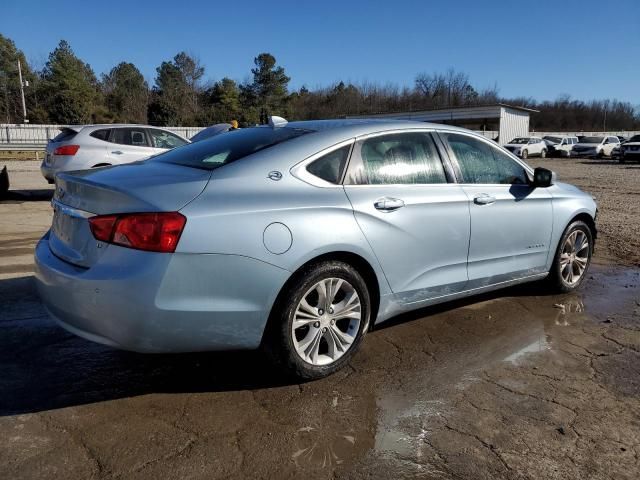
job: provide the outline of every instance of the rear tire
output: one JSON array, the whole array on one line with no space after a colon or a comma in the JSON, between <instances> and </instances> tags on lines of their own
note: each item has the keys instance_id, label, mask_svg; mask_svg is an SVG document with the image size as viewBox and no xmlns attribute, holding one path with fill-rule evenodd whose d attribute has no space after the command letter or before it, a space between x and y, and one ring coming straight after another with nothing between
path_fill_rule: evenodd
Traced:
<instances>
[{"instance_id":1,"label":"rear tire","mask_svg":"<svg viewBox=\"0 0 640 480\"><path fill-rule=\"evenodd\" d=\"M361 276L351 265L338 261L326 261L305 268L293 277L283 289L272 311L265 333L263 348L268 357L287 374L298 379L311 380L325 377L342 368L356 352L368 327L371 309L370 296L365 282Z\"/></svg>"},{"instance_id":2,"label":"rear tire","mask_svg":"<svg viewBox=\"0 0 640 480\"><path fill-rule=\"evenodd\" d=\"M521 158L525 160L528 158L528 154L527 150L523 150L521 154Z\"/></svg>"},{"instance_id":3,"label":"rear tire","mask_svg":"<svg viewBox=\"0 0 640 480\"><path fill-rule=\"evenodd\" d=\"M566 229L559 242L551 269L547 278L549 285L553 291L560 293L567 293L576 290L583 282L586 276L591 261L593 250L593 236L591 230L587 224L580 219L571 223Z\"/></svg>"}]
</instances>

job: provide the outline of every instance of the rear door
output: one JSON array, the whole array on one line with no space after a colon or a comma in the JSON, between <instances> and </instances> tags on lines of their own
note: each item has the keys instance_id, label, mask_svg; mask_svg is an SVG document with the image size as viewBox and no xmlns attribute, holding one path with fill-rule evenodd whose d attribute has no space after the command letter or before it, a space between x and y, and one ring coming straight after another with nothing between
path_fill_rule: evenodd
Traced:
<instances>
[{"instance_id":1,"label":"rear door","mask_svg":"<svg viewBox=\"0 0 640 480\"><path fill-rule=\"evenodd\" d=\"M109 140L112 145L108 149L108 163L115 164L129 163L147 158L154 154L153 150L150 146L150 142L147 136L145 128L141 127L120 127L113 128Z\"/></svg>"},{"instance_id":2,"label":"rear door","mask_svg":"<svg viewBox=\"0 0 640 480\"><path fill-rule=\"evenodd\" d=\"M467 283L466 265L469 237L469 212L468 199L460 186L454 183L453 172L443 162L434 138L430 132L414 130L365 136L356 141L344 183L344 189L353 207L356 219L379 261L397 299L400 303L414 303L461 291Z\"/></svg>"},{"instance_id":3,"label":"rear door","mask_svg":"<svg viewBox=\"0 0 640 480\"><path fill-rule=\"evenodd\" d=\"M462 188L468 197L470 210L470 238L468 260L469 289L495 284L544 272L549 252L552 229L552 197L547 188L531 188L524 166L490 142L477 136L460 132L440 134L456 170Z\"/></svg>"}]
</instances>

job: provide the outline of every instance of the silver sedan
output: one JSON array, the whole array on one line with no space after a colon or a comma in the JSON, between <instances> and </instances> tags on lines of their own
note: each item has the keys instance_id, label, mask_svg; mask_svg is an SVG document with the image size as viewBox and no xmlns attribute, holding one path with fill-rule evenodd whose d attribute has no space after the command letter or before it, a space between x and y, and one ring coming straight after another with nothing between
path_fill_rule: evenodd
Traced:
<instances>
[{"instance_id":1,"label":"silver sedan","mask_svg":"<svg viewBox=\"0 0 640 480\"><path fill-rule=\"evenodd\" d=\"M596 206L593 198L570 185L559 183L548 169L532 169L505 149L469 131L449 126L411 122L346 120L289 123L277 118L268 125L234 131L169 151L150 160L116 167L58 174L54 200L53 226L36 248L36 275L39 292L50 315L65 328L81 337L119 348L143 352L175 352L262 348L284 369L302 378L317 378L333 372L350 360L369 329L404 311L525 282L545 279L555 291L570 292L584 281L594 247Z\"/></svg>"}]
</instances>

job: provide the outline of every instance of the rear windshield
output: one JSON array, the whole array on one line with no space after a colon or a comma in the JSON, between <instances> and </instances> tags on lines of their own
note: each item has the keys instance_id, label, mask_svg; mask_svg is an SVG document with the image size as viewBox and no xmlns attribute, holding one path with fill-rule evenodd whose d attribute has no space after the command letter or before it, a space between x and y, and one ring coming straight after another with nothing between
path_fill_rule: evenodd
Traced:
<instances>
[{"instance_id":1,"label":"rear windshield","mask_svg":"<svg viewBox=\"0 0 640 480\"><path fill-rule=\"evenodd\" d=\"M273 128L264 126L236 130L215 136L209 139L183 146L154 157L152 161L157 161L176 164L205 169L214 169L257 152L311 132L312 130L285 127L281 128Z\"/></svg>"},{"instance_id":2,"label":"rear windshield","mask_svg":"<svg viewBox=\"0 0 640 480\"><path fill-rule=\"evenodd\" d=\"M604 139L604 137L584 137L580 139L579 143L601 143Z\"/></svg>"},{"instance_id":3,"label":"rear windshield","mask_svg":"<svg viewBox=\"0 0 640 480\"><path fill-rule=\"evenodd\" d=\"M55 137L54 137L52 141L55 142L59 142L71 140L77 133L77 132L68 128L63 128L59 134Z\"/></svg>"}]
</instances>

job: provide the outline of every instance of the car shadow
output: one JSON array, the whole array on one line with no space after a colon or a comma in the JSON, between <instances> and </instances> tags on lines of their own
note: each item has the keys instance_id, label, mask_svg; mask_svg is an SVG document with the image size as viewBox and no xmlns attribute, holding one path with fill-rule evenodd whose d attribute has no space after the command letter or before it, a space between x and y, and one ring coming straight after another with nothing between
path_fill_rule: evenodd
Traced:
<instances>
[{"instance_id":1,"label":"car shadow","mask_svg":"<svg viewBox=\"0 0 640 480\"><path fill-rule=\"evenodd\" d=\"M37 297L33 277L0 280L0 298L4 306L0 313L0 366L3 373L0 377L0 417L4 416L44 411L154 393L192 393L251 390L290 385L299 383L282 375L258 351L175 354L140 354L122 351L90 342L66 332L48 317ZM421 309L392 318L375 329L383 329L500 296L542 295L547 293L539 284L529 284Z\"/></svg>"},{"instance_id":2,"label":"car shadow","mask_svg":"<svg viewBox=\"0 0 640 480\"><path fill-rule=\"evenodd\" d=\"M510 297L534 297L551 296L556 294L550 290L544 281L535 281L537 282L526 283L475 295L421 308L397 315L375 327L375 330L380 330L406 323L422 319L426 317L446 312L467 306L499 298Z\"/></svg>"},{"instance_id":3,"label":"car shadow","mask_svg":"<svg viewBox=\"0 0 640 480\"><path fill-rule=\"evenodd\" d=\"M0 196L0 203L11 204L17 204L27 202L49 201L53 198L54 188L48 189L17 190L10 190Z\"/></svg>"},{"instance_id":4,"label":"car shadow","mask_svg":"<svg viewBox=\"0 0 640 480\"><path fill-rule=\"evenodd\" d=\"M37 297L33 277L0 280L0 300L4 306L0 314L0 416L30 413L152 393L202 392L255 389L292 384L291 380L280 375L264 360L260 352L222 352L179 354L140 354L118 350L87 341L65 331L49 318Z\"/></svg>"}]
</instances>

